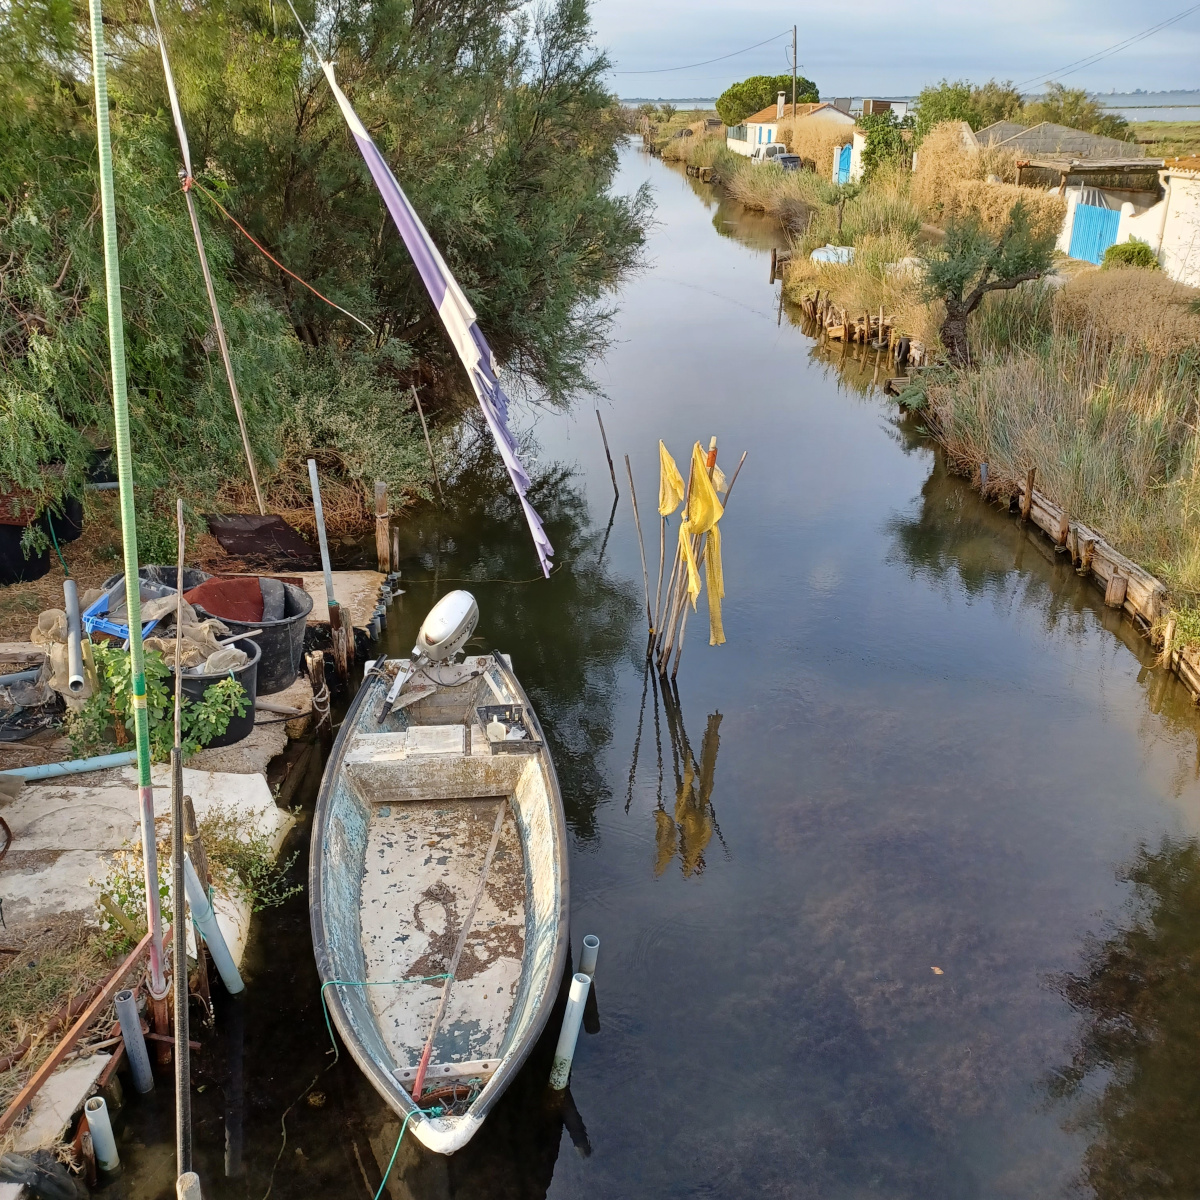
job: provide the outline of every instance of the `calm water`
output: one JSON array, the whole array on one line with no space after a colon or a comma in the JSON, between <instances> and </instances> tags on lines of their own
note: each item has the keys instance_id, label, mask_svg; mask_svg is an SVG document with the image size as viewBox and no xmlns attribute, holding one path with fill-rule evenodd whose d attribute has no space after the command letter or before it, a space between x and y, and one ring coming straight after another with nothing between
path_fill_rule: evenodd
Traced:
<instances>
[{"instance_id":1,"label":"calm water","mask_svg":"<svg viewBox=\"0 0 1200 1200\"><path fill-rule=\"evenodd\" d=\"M552 740L572 835L572 930L601 936L594 1034L581 1037L568 1104L557 1109L545 1097L546 1058L532 1064L469 1149L446 1161L405 1142L396 1158L391 1195L418 1199L665 1196L896 1197L1189 1196L1200 1192L1197 1061L1200 882L1197 719L1179 684L1151 666L1148 648L1050 548L951 476L928 443L871 384L873 361L841 371L822 361L766 283L771 224L716 203L712 191L629 149L619 186L652 183L659 207L645 271L622 291L614 347L597 371L622 493L610 526L612 491L592 407L534 418L536 494L561 564L549 582L525 582L537 573L528 535L487 452L463 469L449 506L407 526L406 588L387 634L391 652L406 651L428 606L449 587L469 586L480 600L483 644L509 650ZM197 1060L197 1159L208 1197L372 1196L399 1126L348 1062L330 1064L303 899L258 920L243 1011L225 1011ZM631 460L653 560L658 438L680 459L715 433L726 472L750 451L724 522L727 646L709 648L703 611L690 622L676 700L646 678L641 570L621 456ZM140 1196L166 1196L173 1170L168 1095L126 1108L127 1187Z\"/></svg>"}]
</instances>

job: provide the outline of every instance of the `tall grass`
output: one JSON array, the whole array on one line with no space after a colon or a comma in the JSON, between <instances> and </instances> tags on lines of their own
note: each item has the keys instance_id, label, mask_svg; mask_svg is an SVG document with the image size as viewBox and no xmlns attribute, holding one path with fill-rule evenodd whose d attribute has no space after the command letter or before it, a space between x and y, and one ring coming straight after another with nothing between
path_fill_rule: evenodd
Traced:
<instances>
[{"instance_id":1,"label":"tall grass","mask_svg":"<svg viewBox=\"0 0 1200 1200\"><path fill-rule=\"evenodd\" d=\"M1070 308L1048 301L1046 289L1034 289L987 306L976 329L976 369L946 373L928 387L928 401L940 435L952 459L967 467L986 460L990 476L1002 487L1023 478L1029 467L1037 467L1039 486L1073 516L1100 530L1119 550L1164 578L1179 599L1195 607L1200 601L1200 354L1191 349L1167 355L1155 353L1126 333L1115 339L1094 324L1076 325Z\"/></svg>"}]
</instances>

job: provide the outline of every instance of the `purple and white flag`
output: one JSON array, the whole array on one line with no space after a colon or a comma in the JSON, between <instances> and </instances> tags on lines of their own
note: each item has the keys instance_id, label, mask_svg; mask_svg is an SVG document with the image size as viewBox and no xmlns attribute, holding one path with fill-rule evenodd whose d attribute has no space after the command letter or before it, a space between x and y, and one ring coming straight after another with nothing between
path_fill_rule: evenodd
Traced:
<instances>
[{"instance_id":1,"label":"purple and white flag","mask_svg":"<svg viewBox=\"0 0 1200 1200\"><path fill-rule=\"evenodd\" d=\"M475 313L398 182L335 79L332 64L322 61L323 70L361 153L468 374L486 420L527 519L545 576L549 575L553 550L538 515L525 497L531 482L516 453L516 445L507 425L509 400L499 384L496 361L477 323Z\"/></svg>"}]
</instances>

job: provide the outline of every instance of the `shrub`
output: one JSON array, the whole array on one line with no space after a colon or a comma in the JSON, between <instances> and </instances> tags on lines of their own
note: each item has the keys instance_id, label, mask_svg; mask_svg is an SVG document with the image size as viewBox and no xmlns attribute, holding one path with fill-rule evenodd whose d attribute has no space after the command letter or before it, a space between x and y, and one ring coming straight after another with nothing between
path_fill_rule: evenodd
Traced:
<instances>
[{"instance_id":1,"label":"shrub","mask_svg":"<svg viewBox=\"0 0 1200 1200\"><path fill-rule=\"evenodd\" d=\"M1128 242L1111 245L1105 252L1102 264L1103 269L1125 266L1155 270L1160 270L1160 265L1156 255L1148 243L1132 237Z\"/></svg>"},{"instance_id":2,"label":"shrub","mask_svg":"<svg viewBox=\"0 0 1200 1200\"><path fill-rule=\"evenodd\" d=\"M1090 329L1095 336L1110 343L1126 338L1154 354L1171 355L1200 349L1200 313L1192 306L1200 295L1197 290L1171 280L1165 274L1127 266L1119 266L1108 270L1090 270L1074 277L1059 291L1055 303L1062 318L1077 330Z\"/></svg>"}]
</instances>

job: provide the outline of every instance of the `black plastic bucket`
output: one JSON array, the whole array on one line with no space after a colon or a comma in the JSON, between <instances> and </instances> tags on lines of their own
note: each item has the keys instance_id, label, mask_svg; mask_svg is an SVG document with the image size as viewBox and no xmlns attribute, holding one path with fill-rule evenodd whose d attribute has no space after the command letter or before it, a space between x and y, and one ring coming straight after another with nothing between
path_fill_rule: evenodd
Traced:
<instances>
[{"instance_id":1,"label":"black plastic bucket","mask_svg":"<svg viewBox=\"0 0 1200 1200\"><path fill-rule=\"evenodd\" d=\"M257 679L262 651L253 638L243 638L231 643L247 653L250 657L245 665L230 672L214 675L195 675L184 672L182 679L182 691L184 696L194 702L202 700L208 688L230 674L245 689L250 705L243 717L233 716L225 733L213 739L208 748L232 745L246 738L253 729L255 721L255 702L258 694ZM173 695L174 682L172 677L170 688Z\"/></svg>"},{"instance_id":2,"label":"black plastic bucket","mask_svg":"<svg viewBox=\"0 0 1200 1200\"><path fill-rule=\"evenodd\" d=\"M308 617L313 607L313 599L305 590L292 584L284 583L285 601L284 616L281 620L270 622L246 623L223 617L217 617L234 634L246 634L258 629L262 631L253 638L261 646L262 658L258 671L258 694L267 695L284 690L294 682L303 663L305 630ZM197 611L209 615L207 611L197 606Z\"/></svg>"},{"instance_id":3,"label":"black plastic bucket","mask_svg":"<svg viewBox=\"0 0 1200 1200\"><path fill-rule=\"evenodd\" d=\"M34 552L27 559L20 547L26 526L0 523L0 585L32 581L43 577L50 569L52 551L49 547L39 554ZM44 514L35 523L40 523L46 533Z\"/></svg>"},{"instance_id":4,"label":"black plastic bucket","mask_svg":"<svg viewBox=\"0 0 1200 1200\"><path fill-rule=\"evenodd\" d=\"M174 589L177 582L177 566L146 565L139 568L139 578L144 581L161 585ZM184 567L183 575L184 587L185 592L211 578L210 574L198 569ZM106 592L124 577L120 572L107 578L100 589Z\"/></svg>"}]
</instances>

